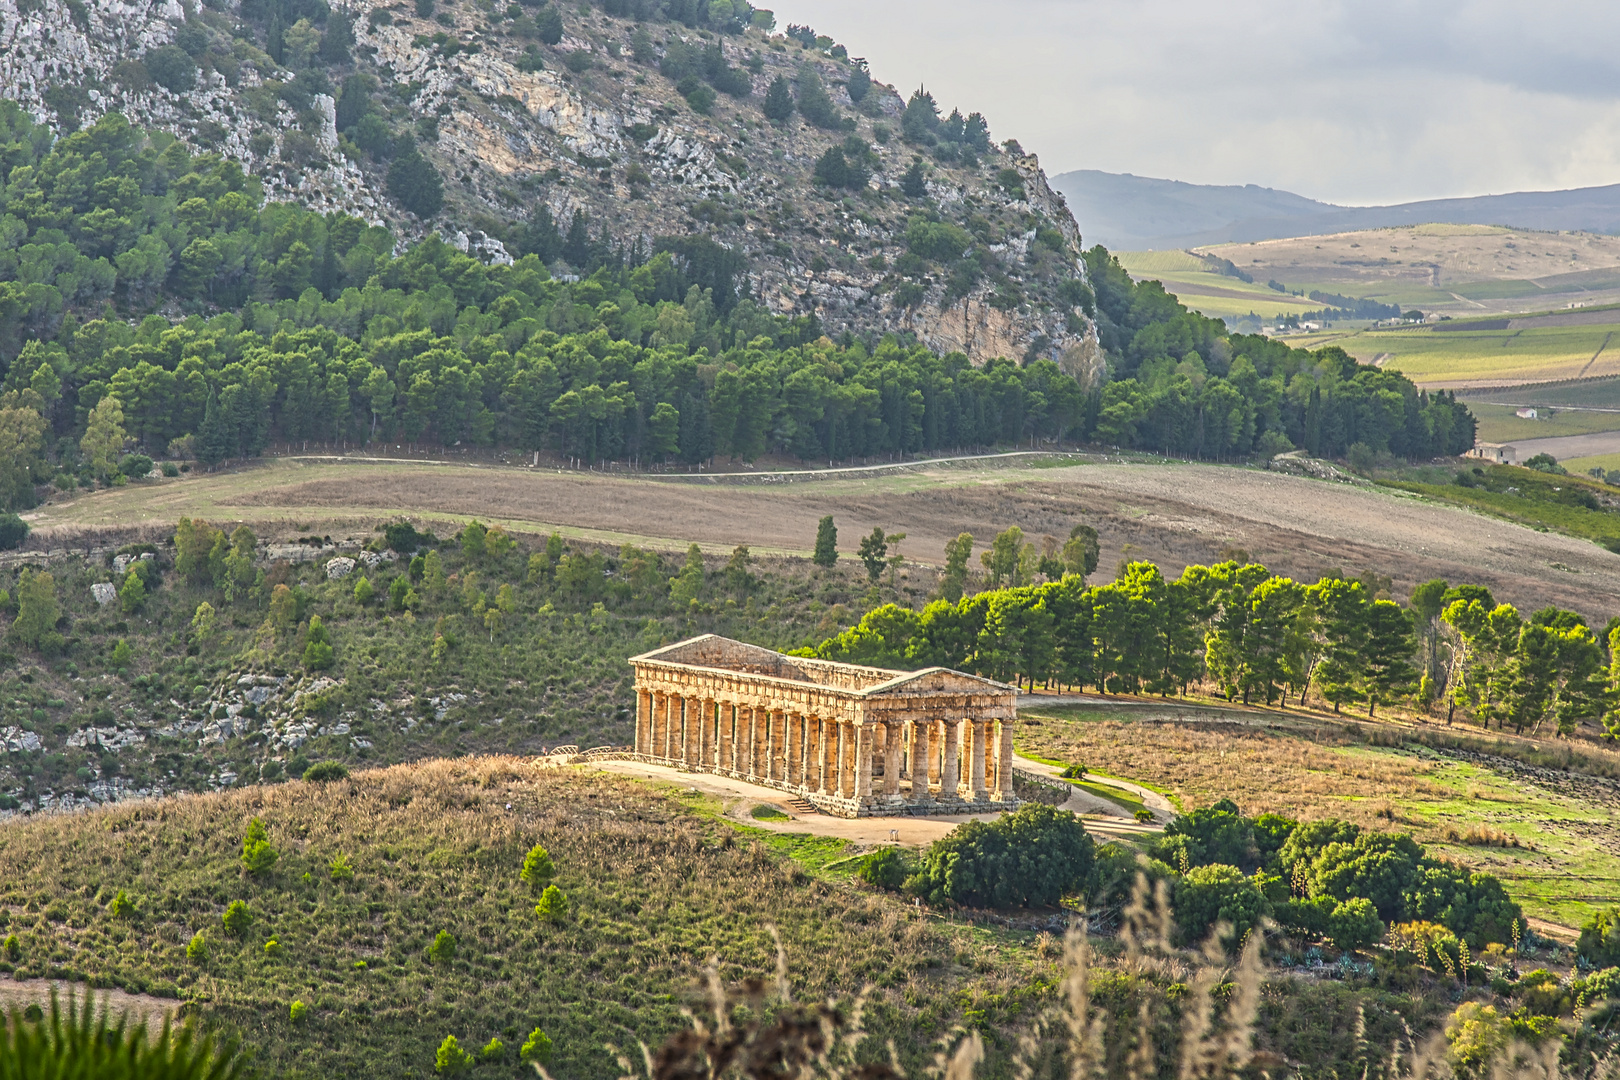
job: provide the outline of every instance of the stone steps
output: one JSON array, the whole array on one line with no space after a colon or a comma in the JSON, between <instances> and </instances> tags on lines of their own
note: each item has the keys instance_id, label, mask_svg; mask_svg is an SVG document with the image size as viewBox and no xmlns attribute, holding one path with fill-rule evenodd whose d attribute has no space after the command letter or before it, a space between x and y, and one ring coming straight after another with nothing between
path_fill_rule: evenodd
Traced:
<instances>
[{"instance_id":1,"label":"stone steps","mask_svg":"<svg viewBox=\"0 0 1620 1080\"><path fill-rule=\"evenodd\" d=\"M786 805L794 811L798 816L808 816L815 815L821 812L813 804L801 798L786 799Z\"/></svg>"}]
</instances>

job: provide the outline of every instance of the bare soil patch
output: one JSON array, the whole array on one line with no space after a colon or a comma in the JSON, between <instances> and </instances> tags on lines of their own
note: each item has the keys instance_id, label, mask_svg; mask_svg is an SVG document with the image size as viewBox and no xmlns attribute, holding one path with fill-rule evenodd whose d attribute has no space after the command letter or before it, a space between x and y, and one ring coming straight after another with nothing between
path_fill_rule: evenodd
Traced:
<instances>
[{"instance_id":1,"label":"bare soil patch","mask_svg":"<svg viewBox=\"0 0 1620 1080\"><path fill-rule=\"evenodd\" d=\"M1229 548L1240 548L1275 571L1308 581L1330 571L1389 574L1398 594L1431 577L1485 584L1501 599L1532 609L1556 603L1600 620L1620 612L1620 558L1588 542L1389 492L1245 468L1175 463L1083 463L1053 467L922 467L910 473L765 484L671 482L650 478L411 464L303 464L279 462L236 474L202 477L148 489L118 489L45 506L33 517L42 544L57 531L174 521L182 513L254 523L272 534L335 530L406 514L453 524L473 515L531 533L552 530L607 542L635 541L678 550L694 540L715 551L746 543L758 553L809 555L819 517L834 514L845 553L875 527L907 534L903 552L928 567L941 561L945 543L965 530L984 546L1001 530L1016 524L1031 538L1065 537L1077 521L1095 525L1102 537L1101 576L1108 577L1122 558L1150 559L1175 575L1187 564L1219 560Z\"/></svg>"}]
</instances>

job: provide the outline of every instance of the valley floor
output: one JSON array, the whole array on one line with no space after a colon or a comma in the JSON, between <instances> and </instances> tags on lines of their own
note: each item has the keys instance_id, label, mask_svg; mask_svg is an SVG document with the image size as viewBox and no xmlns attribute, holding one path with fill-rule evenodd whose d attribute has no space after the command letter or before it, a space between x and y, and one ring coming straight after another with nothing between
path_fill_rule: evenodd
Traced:
<instances>
[{"instance_id":1,"label":"valley floor","mask_svg":"<svg viewBox=\"0 0 1620 1080\"><path fill-rule=\"evenodd\" d=\"M476 517L526 534L556 530L571 538L681 550L692 540L717 555L745 543L757 554L809 554L819 518L834 514L845 552L874 527L907 534L902 551L922 567L938 566L946 541L967 530L983 545L1009 525L1019 525L1030 538L1065 537L1076 522L1087 522L1101 533L1102 569L1126 558L1155 560L1171 576L1190 563L1212 563L1237 548L1276 572L1309 581L1331 571L1387 573L1401 595L1429 577L1484 584L1500 599L1531 611L1552 604L1580 611L1600 623L1620 611L1620 557L1581 539L1545 532L1387 489L1322 481L1251 468L1150 459L1072 455L926 464L877 475L799 473L777 482L744 473L700 478L635 476L406 462L366 463L272 459L256 466L57 499L31 514L36 546L66 545L96 529L169 530L180 515L249 522L268 534L369 532L376 520L407 515L436 527Z\"/></svg>"}]
</instances>

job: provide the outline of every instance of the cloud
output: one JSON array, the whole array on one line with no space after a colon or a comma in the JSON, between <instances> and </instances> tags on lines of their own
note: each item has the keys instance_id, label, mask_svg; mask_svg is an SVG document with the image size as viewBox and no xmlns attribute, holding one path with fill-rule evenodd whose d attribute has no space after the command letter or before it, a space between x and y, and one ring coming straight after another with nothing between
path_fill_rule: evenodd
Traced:
<instances>
[{"instance_id":1,"label":"cloud","mask_svg":"<svg viewBox=\"0 0 1620 1080\"><path fill-rule=\"evenodd\" d=\"M807 22L871 60L874 75L906 91L925 83L943 106L984 111L997 138L1016 137L1054 172L1087 167L1209 183L1259 183L1334 202L1359 204L1620 182L1620 55L1611 46L1620 34L1620 6L1585 2L1540 4L1534 11L1498 0L1304 0L1296 3L1190 0L974 0L776 0L778 23Z\"/></svg>"}]
</instances>

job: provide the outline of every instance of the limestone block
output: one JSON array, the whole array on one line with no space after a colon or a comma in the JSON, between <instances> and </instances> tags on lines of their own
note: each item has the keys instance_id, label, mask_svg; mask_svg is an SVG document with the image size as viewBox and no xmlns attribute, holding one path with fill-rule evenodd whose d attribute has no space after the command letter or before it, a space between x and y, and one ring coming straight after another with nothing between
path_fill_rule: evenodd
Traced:
<instances>
[{"instance_id":1,"label":"limestone block","mask_svg":"<svg viewBox=\"0 0 1620 1080\"><path fill-rule=\"evenodd\" d=\"M336 580L348 576L355 568L357 560L344 556L340 556L331 560L326 564L325 571L329 580Z\"/></svg>"},{"instance_id":2,"label":"limestone block","mask_svg":"<svg viewBox=\"0 0 1620 1080\"><path fill-rule=\"evenodd\" d=\"M92 595L96 603L101 606L105 606L114 602L117 596L116 588L110 583L96 583L91 586Z\"/></svg>"}]
</instances>

